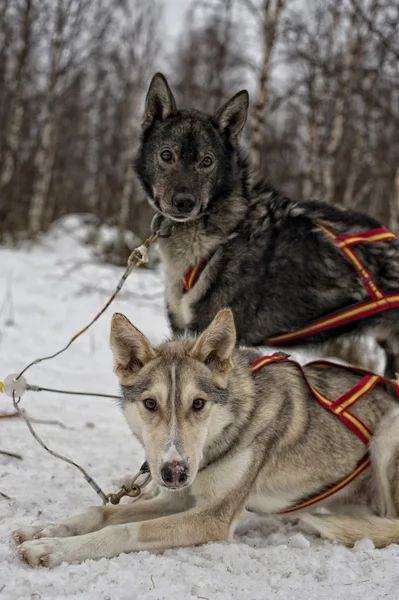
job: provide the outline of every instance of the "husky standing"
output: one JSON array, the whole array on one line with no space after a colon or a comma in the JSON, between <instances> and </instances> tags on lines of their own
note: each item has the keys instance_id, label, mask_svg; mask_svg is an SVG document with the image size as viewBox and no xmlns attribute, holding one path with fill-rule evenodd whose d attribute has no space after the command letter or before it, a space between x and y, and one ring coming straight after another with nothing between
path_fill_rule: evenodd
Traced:
<instances>
[{"instance_id":1,"label":"husky standing","mask_svg":"<svg viewBox=\"0 0 399 600\"><path fill-rule=\"evenodd\" d=\"M385 389L381 377L336 365L323 369L311 365L304 368L280 356L260 358L255 349L236 349L236 333L231 310L223 309L199 338L187 338L165 343L156 348L123 315L115 315L112 322L111 343L115 360L115 370L122 387L122 409L133 432L144 447L149 470L160 493L153 498L119 506L94 507L81 514L56 524L26 528L15 532L21 558L32 566L55 566L64 561L80 561L115 556L123 552L152 551L230 539L243 508L260 513L284 513L323 505L332 512L328 515L306 515L305 524L324 537L348 544L367 536L379 547L399 542L399 480L397 467L399 458L399 406ZM367 431L374 434L369 445ZM331 403L327 411L324 402Z\"/></svg>"},{"instance_id":2,"label":"husky standing","mask_svg":"<svg viewBox=\"0 0 399 600\"><path fill-rule=\"evenodd\" d=\"M169 317L173 331L203 331L221 307L230 306L235 316L239 343L251 346L280 343L287 347L296 344L323 344L341 335L371 333L387 349L386 375L392 378L399 367L399 240L368 215L317 202L295 202L277 192L264 181L254 182L250 175L247 161L238 145L247 116L248 96L246 91L239 92L213 116L194 110L178 110L172 93L163 75L157 73L149 86L142 125L143 133L134 168L153 207L158 212L157 227L160 231L160 248L166 271L166 295ZM339 319L323 318L343 310ZM323 326L316 326L321 318Z\"/></svg>"}]
</instances>

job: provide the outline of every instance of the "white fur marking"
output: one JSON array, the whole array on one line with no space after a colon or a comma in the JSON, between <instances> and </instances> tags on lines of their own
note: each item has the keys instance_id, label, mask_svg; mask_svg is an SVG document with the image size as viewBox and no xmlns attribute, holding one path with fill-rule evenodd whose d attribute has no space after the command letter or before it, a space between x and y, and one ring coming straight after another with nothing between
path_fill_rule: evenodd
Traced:
<instances>
[{"instance_id":1,"label":"white fur marking","mask_svg":"<svg viewBox=\"0 0 399 600\"><path fill-rule=\"evenodd\" d=\"M180 454L177 450L175 444L173 443L169 448L162 458L162 462L166 463L169 462L180 462L183 460L181 455Z\"/></svg>"},{"instance_id":2,"label":"white fur marking","mask_svg":"<svg viewBox=\"0 0 399 600\"><path fill-rule=\"evenodd\" d=\"M172 413L171 416L170 429L164 453L161 459L163 463L170 462L178 461L178 462L183 460L181 454L177 451L176 444L176 419L175 406L176 384L176 366L174 363L171 368L171 380L170 397L171 409Z\"/></svg>"}]
</instances>

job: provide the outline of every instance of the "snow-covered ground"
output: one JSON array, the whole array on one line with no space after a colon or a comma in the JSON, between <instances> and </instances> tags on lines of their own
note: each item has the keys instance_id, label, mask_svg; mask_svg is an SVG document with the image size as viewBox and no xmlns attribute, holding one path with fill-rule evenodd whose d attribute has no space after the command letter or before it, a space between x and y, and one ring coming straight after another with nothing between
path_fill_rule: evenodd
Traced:
<instances>
[{"instance_id":1,"label":"snow-covered ground","mask_svg":"<svg viewBox=\"0 0 399 600\"><path fill-rule=\"evenodd\" d=\"M53 570L31 569L19 561L10 534L17 527L56 520L100 502L77 470L47 454L31 436L25 424L18 419L2 419L0 423L0 450L22 454L22 461L0 455L0 492L9 496L9 501L0 496L0 600L40 599L181 600L201 599L216 600L266 600L270 598L297 600L397 599L399 595L399 545L376 551L367 539L348 549L301 533L297 526L286 524L275 518L245 515L237 528L233 544L215 543L191 549L170 550L159 556L144 552L73 565L64 565ZM75 218L70 217L33 247L17 251L0 249L0 380L10 373L18 371L34 358L56 351L97 312L114 289L123 269L94 264L88 247L81 244L83 232ZM136 471L143 459L142 451L131 435L114 401L106 399L27 392L21 402L33 418L60 421L66 428L51 424L36 424L37 430L49 446L82 464L107 492L118 490L118 479ZM156 343L169 334L162 299L162 275L142 270L131 275L124 291L104 316L62 356L32 368L27 375L27 382L44 386L115 394L118 390L108 342L110 319L113 311L123 312ZM0 395L0 412L12 411L10 398Z\"/></svg>"}]
</instances>

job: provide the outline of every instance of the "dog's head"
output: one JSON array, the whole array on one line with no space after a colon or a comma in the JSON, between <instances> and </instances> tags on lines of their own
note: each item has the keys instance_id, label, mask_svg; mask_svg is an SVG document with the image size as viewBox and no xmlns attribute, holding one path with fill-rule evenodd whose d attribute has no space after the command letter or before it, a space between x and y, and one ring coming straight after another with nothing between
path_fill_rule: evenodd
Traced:
<instances>
[{"instance_id":1,"label":"dog's head","mask_svg":"<svg viewBox=\"0 0 399 600\"><path fill-rule=\"evenodd\" d=\"M193 482L201 465L205 459L206 448L218 437L231 416L228 406L228 382L232 365L232 356L236 339L233 315L229 309L222 309L210 325L197 339L172 341L154 348L145 336L131 324L127 318L120 314L113 315L111 331L111 345L115 361L115 371L121 383L123 395L122 406L129 425L144 447L151 474L156 483L170 489L180 489L189 485Z\"/></svg>"},{"instance_id":2,"label":"dog's head","mask_svg":"<svg viewBox=\"0 0 399 600\"><path fill-rule=\"evenodd\" d=\"M153 207L173 221L184 222L198 218L215 199L229 196L234 187L237 168L237 160L236 149L247 117L248 105L248 94L246 90L239 92L219 110L215 116L210 116L195 110L177 111L176 102L163 74L157 73L152 80L147 94L142 124L143 132L141 143L135 162L135 169Z\"/></svg>"}]
</instances>

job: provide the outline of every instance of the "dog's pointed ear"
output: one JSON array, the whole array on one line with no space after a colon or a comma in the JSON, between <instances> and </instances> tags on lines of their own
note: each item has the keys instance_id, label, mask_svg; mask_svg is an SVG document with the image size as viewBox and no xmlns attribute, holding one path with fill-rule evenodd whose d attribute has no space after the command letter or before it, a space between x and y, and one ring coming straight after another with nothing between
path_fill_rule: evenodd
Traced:
<instances>
[{"instance_id":1,"label":"dog's pointed ear","mask_svg":"<svg viewBox=\"0 0 399 600\"><path fill-rule=\"evenodd\" d=\"M115 366L114 371L119 378L122 385L128 385L134 375L148 362L158 355L146 337L136 328L135 328L125 316L117 313L112 318L110 342L115 362Z\"/></svg>"},{"instance_id":2,"label":"dog's pointed ear","mask_svg":"<svg viewBox=\"0 0 399 600\"><path fill-rule=\"evenodd\" d=\"M238 145L242 131L246 122L248 112L249 100L248 92L245 89L239 92L222 107L217 113L215 117L218 123L219 129L223 135L227 138L234 148Z\"/></svg>"},{"instance_id":3,"label":"dog's pointed ear","mask_svg":"<svg viewBox=\"0 0 399 600\"><path fill-rule=\"evenodd\" d=\"M199 337L190 353L191 356L202 362L213 371L213 379L216 384L223 388L227 386L229 373L233 365L232 360L232 356L236 341L236 332L233 314L231 310L226 308L219 311L213 321Z\"/></svg>"},{"instance_id":4,"label":"dog's pointed ear","mask_svg":"<svg viewBox=\"0 0 399 600\"><path fill-rule=\"evenodd\" d=\"M169 116L177 111L175 99L163 74L157 72L152 79L147 94L145 104L145 109L141 125L143 130L145 130L152 125L155 120L163 121Z\"/></svg>"}]
</instances>

